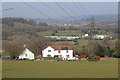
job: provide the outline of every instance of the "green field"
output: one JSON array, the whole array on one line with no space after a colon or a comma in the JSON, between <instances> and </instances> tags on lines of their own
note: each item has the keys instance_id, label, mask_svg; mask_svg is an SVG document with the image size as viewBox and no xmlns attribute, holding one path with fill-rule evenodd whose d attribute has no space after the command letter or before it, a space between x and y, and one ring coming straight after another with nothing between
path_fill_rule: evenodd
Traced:
<instances>
[{"instance_id":1,"label":"green field","mask_svg":"<svg viewBox=\"0 0 120 80\"><path fill-rule=\"evenodd\" d=\"M58 36L78 36L83 34L79 31L77 30L67 30L65 31L57 31L59 32L55 34Z\"/></svg>"},{"instance_id":2,"label":"green field","mask_svg":"<svg viewBox=\"0 0 120 80\"><path fill-rule=\"evenodd\" d=\"M62 30L60 31L56 31L58 32L54 34L57 36L78 36L86 34L84 33L83 33L79 30ZM37 32L38 35L45 36L51 36L54 31L45 31L41 32ZM101 31L103 32L102 35L112 35L112 33L110 32ZM100 35L102 34L98 34L96 35Z\"/></svg>"},{"instance_id":3,"label":"green field","mask_svg":"<svg viewBox=\"0 0 120 80\"><path fill-rule=\"evenodd\" d=\"M66 45L74 45L74 42L72 41L57 41L55 42L49 42L53 45L63 45L61 44Z\"/></svg>"},{"instance_id":4,"label":"green field","mask_svg":"<svg viewBox=\"0 0 120 80\"><path fill-rule=\"evenodd\" d=\"M90 42L95 42L95 41L100 44L103 45L104 45L104 41L102 40L93 40L81 39L76 40L78 41L79 45L79 47L87 46ZM68 45L74 45L76 43L72 41L57 41L55 42L49 42L53 45L63 45L61 44ZM111 43L111 47L114 47L115 46L115 42L118 40L110 40L109 43Z\"/></svg>"},{"instance_id":5,"label":"green field","mask_svg":"<svg viewBox=\"0 0 120 80\"><path fill-rule=\"evenodd\" d=\"M118 76L118 60L116 59L103 59L99 62L95 62L81 61L3 61L3 78L117 78Z\"/></svg>"},{"instance_id":6,"label":"green field","mask_svg":"<svg viewBox=\"0 0 120 80\"><path fill-rule=\"evenodd\" d=\"M53 32L51 31L45 31L43 32L39 32L36 34L43 36L51 36Z\"/></svg>"},{"instance_id":7,"label":"green field","mask_svg":"<svg viewBox=\"0 0 120 80\"><path fill-rule=\"evenodd\" d=\"M65 31L59 31L56 33L54 34L57 36L78 36L83 34L79 31L77 30L67 30ZM38 35L45 36L51 36L53 32L54 31L45 31L43 32L37 32Z\"/></svg>"}]
</instances>

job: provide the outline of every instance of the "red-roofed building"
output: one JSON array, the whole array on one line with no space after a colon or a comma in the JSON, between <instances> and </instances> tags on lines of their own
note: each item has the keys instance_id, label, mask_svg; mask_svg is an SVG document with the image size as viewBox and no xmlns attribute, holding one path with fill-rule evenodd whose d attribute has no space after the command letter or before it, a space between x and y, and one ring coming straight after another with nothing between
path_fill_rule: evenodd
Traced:
<instances>
[{"instance_id":1,"label":"red-roofed building","mask_svg":"<svg viewBox=\"0 0 120 80\"><path fill-rule=\"evenodd\" d=\"M73 47L70 45L62 45L56 46L52 45L50 46L46 46L42 52L42 56L45 57L53 57L58 56L58 57L63 59L64 60L68 60L66 59L70 60L68 59L73 59Z\"/></svg>"}]
</instances>

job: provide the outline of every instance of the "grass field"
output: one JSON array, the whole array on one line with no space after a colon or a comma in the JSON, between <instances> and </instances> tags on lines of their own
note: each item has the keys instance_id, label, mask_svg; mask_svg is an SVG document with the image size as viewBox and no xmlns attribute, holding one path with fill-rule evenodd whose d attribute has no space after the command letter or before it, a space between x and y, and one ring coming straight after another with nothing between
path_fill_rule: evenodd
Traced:
<instances>
[{"instance_id":1,"label":"grass field","mask_svg":"<svg viewBox=\"0 0 120 80\"><path fill-rule=\"evenodd\" d=\"M54 34L57 36L77 36L84 35L84 33L83 33L79 30L65 30L61 31L56 31L58 32ZM53 32L54 31L46 31L42 32L38 32L37 34L39 35L46 36L51 36ZM112 33L110 32L104 32L104 30L102 35L106 35L104 34L108 35L111 34L112 36ZM99 35L99 34L98 33L98 35Z\"/></svg>"},{"instance_id":2,"label":"grass field","mask_svg":"<svg viewBox=\"0 0 120 80\"><path fill-rule=\"evenodd\" d=\"M59 32L54 35L59 36L73 36L74 35L75 36L82 35L82 33L80 31L76 30L68 30L64 31L57 31ZM54 31L46 31L42 32L40 32L36 33L39 35L46 36L51 36L53 32Z\"/></svg>"},{"instance_id":3,"label":"grass field","mask_svg":"<svg viewBox=\"0 0 120 80\"><path fill-rule=\"evenodd\" d=\"M64 31L57 31L59 32L55 34L58 36L74 36L72 35L77 36L82 35L82 33L80 31L76 30L68 30Z\"/></svg>"},{"instance_id":4,"label":"grass field","mask_svg":"<svg viewBox=\"0 0 120 80\"><path fill-rule=\"evenodd\" d=\"M117 78L118 76L118 60L116 59L103 59L99 62L95 62L81 61L3 61L3 78Z\"/></svg>"},{"instance_id":5,"label":"grass field","mask_svg":"<svg viewBox=\"0 0 120 80\"><path fill-rule=\"evenodd\" d=\"M57 41L55 42L49 42L53 45L63 45L61 44L66 45L74 45L74 42L72 41Z\"/></svg>"},{"instance_id":6,"label":"grass field","mask_svg":"<svg viewBox=\"0 0 120 80\"><path fill-rule=\"evenodd\" d=\"M51 36L53 32L51 31L45 31L43 32L39 32L36 34L43 36Z\"/></svg>"},{"instance_id":7,"label":"grass field","mask_svg":"<svg viewBox=\"0 0 120 80\"><path fill-rule=\"evenodd\" d=\"M104 41L102 40L90 40L84 39L80 39L78 40L79 46L80 47L87 46L89 43L90 42L98 41L96 42L102 45L104 45ZM55 42L49 42L53 45L62 45L63 44L68 45L72 45L76 44L72 41L57 41ZM111 40L108 42L112 44L109 46L113 47L115 46L115 44L116 40Z\"/></svg>"}]
</instances>

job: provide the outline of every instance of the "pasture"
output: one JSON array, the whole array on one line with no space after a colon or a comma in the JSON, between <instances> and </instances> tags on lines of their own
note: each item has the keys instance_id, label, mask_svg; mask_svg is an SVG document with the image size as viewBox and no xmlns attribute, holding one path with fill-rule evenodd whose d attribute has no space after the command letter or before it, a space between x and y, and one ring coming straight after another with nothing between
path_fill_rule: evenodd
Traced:
<instances>
[{"instance_id":1,"label":"pasture","mask_svg":"<svg viewBox=\"0 0 120 80\"><path fill-rule=\"evenodd\" d=\"M58 32L54 34L57 36L78 36L84 34L77 30L66 30L64 31L56 31ZM47 36L52 36L53 31L45 31L41 32L37 32L38 35Z\"/></svg>"},{"instance_id":2,"label":"pasture","mask_svg":"<svg viewBox=\"0 0 120 80\"><path fill-rule=\"evenodd\" d=\"M38 35L43 36L51 36L53 32L51 31L45 31L43 32L37 32Z\"/></svg>"},{"instance_id":3,"label":"pasture","mask_svg":"<svg viewBox=\"0 0 120 80\"><path fill-rule=\"evenodd\" d=\"M11 60L3 61L3 78L117 78L118 76L118 60L116 59L101 59L101 61L99 62L90 62L86 60L76 61L15 61Z\"/></svg>"},{"instance_id":4,"label":"pasture","mask_svg":"<svg viewBox=\"0 0 120 80\"><path fill-rule=\"evenodd\" d=\"M82 33L78 30L68 30L64 31L57 31L59 32L55 34L58 36L74 36L72 35L77 36L84 34Z\"/></svg>"}]
</instances>

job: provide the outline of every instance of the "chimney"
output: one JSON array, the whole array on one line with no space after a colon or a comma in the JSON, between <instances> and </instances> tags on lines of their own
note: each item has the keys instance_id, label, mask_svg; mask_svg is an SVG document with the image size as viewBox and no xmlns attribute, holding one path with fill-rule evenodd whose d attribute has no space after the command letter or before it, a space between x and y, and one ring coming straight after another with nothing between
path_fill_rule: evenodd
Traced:
<instances>
[{"instance_id":1,"label":"chimney","mask_svg":"<svg viewBox=\"0 0 120 80\"><path fill-rule=\"evenodd\" d=\"M27 47L25 43L23 47L26 48Z\"/></svg>"}]
</instances>

